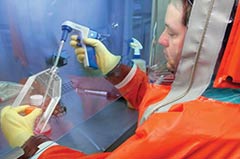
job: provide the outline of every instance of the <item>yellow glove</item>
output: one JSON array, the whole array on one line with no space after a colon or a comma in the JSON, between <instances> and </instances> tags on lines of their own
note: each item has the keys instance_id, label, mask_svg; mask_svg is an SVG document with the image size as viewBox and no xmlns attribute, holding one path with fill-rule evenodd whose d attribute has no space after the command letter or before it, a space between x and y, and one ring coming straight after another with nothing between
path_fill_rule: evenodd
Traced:
<instances>
[{"instance_id":1,"label":"yellow glove","mask_svg":"<svg viewBox=\"0 0 240 159\"><path fill-rule=\"evenodd\" d=\"M23 116L18 113L23 112L24 112L26 108L30 107L26 105L24 106L13 107L11 106L7 106L1 110L1 125L2 131L4 134L9 144L12 148L19 146L19 147L23 145L33 134L33 130L36 118L42 113L42 110L39 108L34 109L32 112L25 116Z\"/></svg>"},{"instance_id":2,"label":"yellow glove","mask_svg":"<svg viewBox=\"0 0 240 159\"><path fill-rule=\"evenodd\" d=\"M119 62L121 58L120 56L113 55L104 45L101 41L95 39L89 38L83 39L83 41L86 45L89 45L95 48L97 64L99 68L104 75L111 71ZM75 53L77 57L78 61L82 63L84 59L85 55L84 49L83 48L78 46L77 44L79 43L77 35L72 35L71 38L70 45L74 47L75 49Z\"/></svg>"}]
</instances>

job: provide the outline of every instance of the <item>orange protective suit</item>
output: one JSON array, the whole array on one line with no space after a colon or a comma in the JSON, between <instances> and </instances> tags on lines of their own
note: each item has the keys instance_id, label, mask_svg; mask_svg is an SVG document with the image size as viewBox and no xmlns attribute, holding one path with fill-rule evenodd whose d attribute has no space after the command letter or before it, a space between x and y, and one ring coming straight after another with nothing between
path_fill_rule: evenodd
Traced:
<instances>
[{"instance_id":1,"label":"orange protective suit","mask_svg":"<svg viewBox=\"0 0 240 159\"><path fill-rule=\"evenodd\" d=\"M227 45L226 49L225 50L223 58L221 62L220 68L219 68L217 76L214 83L214 87L223 88L240 88L240 41L240 28L239 30L240 24L240 9L239 4L238 6L234 20L234 22L232 28Z\"/></svg>"},{"instance_id":2,"label":"orange protective suit","mask_svg":"<svg viewBox=\"0 0 240 159\"><path fill-rule=\"evenodd\" d=\"M217 101L203 97L198 98L200 99L174 105L168 112L152 114L143 124L138 127L134 135L131 137L111 153L99 153L91 155L86 155L82 153L63 146L53 146L44 151L39 158L42 159L66 159L153 159L170 158L174 159L187 158L240 158L240 104L235 104ZM135 76L127 85L120 89L121 93L130 101L132 106L139 110L139 119L140 119L146 107L164 98L170 90L170 86L148 84L147 77L138 69Z\"/></svg>"}]
</instances>

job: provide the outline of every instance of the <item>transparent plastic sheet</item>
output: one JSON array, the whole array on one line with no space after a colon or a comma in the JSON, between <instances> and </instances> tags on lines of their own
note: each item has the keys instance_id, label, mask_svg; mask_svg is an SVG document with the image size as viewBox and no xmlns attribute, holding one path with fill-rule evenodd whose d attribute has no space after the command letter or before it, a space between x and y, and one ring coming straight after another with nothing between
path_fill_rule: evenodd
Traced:
<instances>
[{"instance_id":1,"label":"transparent plastic sheet","mask_svg":"<svg viewBox=\"0 0 240 159\"><path fill-rule=\"evenodd\" d=\"M49 63L45 61L52 56L56 50L61 34L61 24L67 20L71 20L80 24L87 26L103 35L110 37L104 41L110 50L116 54L120 54L127 51L123 50L127 44L122 40L125 33L119 28L124 23L122 14L124 14L124 6L120 12L115 13L115 6L118 7L122 2L104 0L102 1L94 0L88 3L76 0L70 1L65 0L61 1L50 0L42 1L38 0L33 2L33 1L28 0L23 4L17 0L9 1L5 0L0 4L7 7L3 8L6 13L1 16L2 20L1 22L5 28L2 37L4 50L0 56L5 58L8 60L0 62L0 75L1 79L7 78L13 81L18 81L24 76L26 77L41 71L49 67ZM86 75L86 71L82 70L76 58L70 45L66 45L63 51L68 54L68 66L67 70L69 74ZM16 72L15 74L11 74L12 70ZM118 43L123 43L124 47Z\"/></svg>"},{"instance_id":2,"label":"transparent plastic sheet","mask_svg":"<svg viewBox=\"0 0 240 159\"><path fill-rule=\"evenodd\" d=\"M43 1L27 1L19 7L18 1L15 0L11 1L5 1L2 3L6 6L7 16L3 18L9 27L11 40L13 41L14 55L27 69L31 75L30 83L26 83L24 90L27 91L25 97L17 102L13 103L15 105L30 104L29 97L34 94L39 94L43 95L47 88L46 87L47 80L40 80L44 77L39 78L35 76L41 72L43 69L42 75L47 75L47 68L49 67L45 60L51 56L58 44L61 33L61 24L66 20L73 19L79 23L86 25L104 34L109 36L109 29L115 29L117 28L112 28L107 15L109 14L108 9L98 9L109 7L108 1L96 1L98 0L91 1L91 8L95 12L89 12L89 4L82 1L66 1L66 3L51 0ZM73 54L67 54L71 57L68 60L69 67L62 69L70 74L93 76L96 76L96 73L91 73L79 67L79 63L76 59L74 52ZM69 45L69 41L66 41L64 51L70 52L72 49ZM95 14L101 15L101 18L93 18ZM117 17L113 18L115 23L119 25ZM62 7L65 10L71 10L71 12L66 12L62 13ZM35 82L38 83L38 90L34 87ZM53 98L54 96L48 95L48 98ZM41 32L41 34L35 35L32 33L38 33ZM21 75L22 70L17 72ZM112 2L111 5L116 6ZM114 51L118 53L122 51ZM19 75L16 75L18 79Z\"/></svg>"},{"instance_id":3,"label":"transparent plastic sheet","mask_svg":"<svg viewBox=\"0 0 240 159\"><path fill-rule=\"evenodd\" d=\"M175 75L167 69L166 63L162 62L162 63L155 64L149 67L148 67L147 71L148 77L150 82L156 84L163 84L163 83L167 84L167 83L169 84L173 82L175 78Z\"/></svg>"},{"instance_id":4,"label":"transparent plastic sheet","mask_svg":"<svg viewBox=\"0 0 240 159\"><path fill-rule=\"evenodd\" d=\"M12 99L17 96L21 89L22 89L23 85L17 83L5 81L0 81L0 106L1 104L2 103L7 102L7 101Z\"/></svg>"},{"instance_id":5,"label":"transparent plastic sheet","mask_svg":"<svg viewBox=\"0 0 240 159\"><path fill-rule=\"evenodd\" d=\"M161 0L162 1L154 0L153 2L154 4L152 10L152 14L151 35L151 43L149 59L149 64L147 69L147 73L149 78L149 82L157 84L166 83L172 83L175 77L173 73L167 70L166 63L167 62L164 56L165 56L163 52L164 47L158 42L161 35L165 28L165 24L164 21L167 7L169 2Z\"/></svg>"}]
</instances>

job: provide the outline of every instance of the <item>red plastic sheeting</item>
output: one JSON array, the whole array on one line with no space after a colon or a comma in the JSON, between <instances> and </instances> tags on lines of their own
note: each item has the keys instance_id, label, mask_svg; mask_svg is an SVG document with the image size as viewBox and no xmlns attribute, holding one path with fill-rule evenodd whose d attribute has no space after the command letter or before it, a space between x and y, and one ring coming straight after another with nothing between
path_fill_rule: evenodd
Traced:
<instances>
[{"instance_id":1,"label":"red plastic sheeting","mask_svg":"<svg viewBox=\"0 0 240 159\"><path fill-rule=\"evenodd\" d=\"M193 158L221 159L230 158L240 158L240 105L238 104L225 103L204 98L201 98L196 100L184 103L174 105L168 112L162 113L156 113L149 117L149 119L144 122L144 124L138 127L135 134L124 143L111 153L100 153L86 156L82 153L76 151L62 146L55 146L48 149L40 156L40 159L54 159L56 158L61 159L65 158L72 159L70 158L79 159L124 159L170 159Z\"/></svg>"},{"instance_id":2,"label":"red plastic sheeting","mask_svg":"<svg viewBox=\"0 0 240 159\"><path fill-rule=\"evenodd\" d=\"M232 29L230 35L227 45L220 67L218 71L217 76L214 82L214 87L221 88L240 88L240 28L239 30L240 22L240 3L239 1Z\"/></svg>"}]
</instances>

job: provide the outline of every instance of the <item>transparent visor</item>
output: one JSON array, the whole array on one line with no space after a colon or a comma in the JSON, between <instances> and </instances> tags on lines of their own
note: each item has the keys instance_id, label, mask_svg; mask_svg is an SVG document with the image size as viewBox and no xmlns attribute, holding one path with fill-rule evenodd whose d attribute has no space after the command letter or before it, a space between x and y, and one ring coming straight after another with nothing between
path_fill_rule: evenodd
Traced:
<instances>
[{"instance_id":1,"label":"transparent visor","mask_svg":"<svg viewBox=\"0 0 240 159\"><path fill-rule=\"evenodd\" d=\"M165 17L167 9L167 7L169 3L168 1L155 1L152 10L152 19L150 39L150 44L149 60L147 68L147 72L149 79L151 83L159 84L168 83L172 83L174 79L174 73L168 70L167 66L167 62L165 58L164 51L163 53L164 47L160 44L159 40L160 36L161 36L165 29Z\"/></svg>"}]
</instances>

